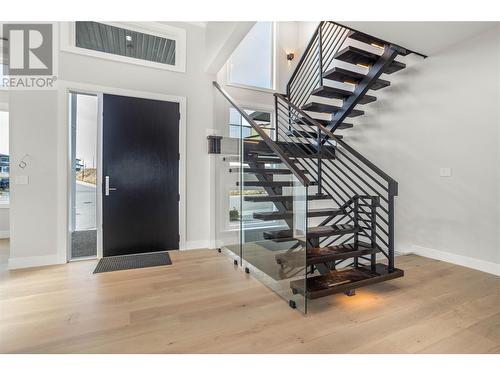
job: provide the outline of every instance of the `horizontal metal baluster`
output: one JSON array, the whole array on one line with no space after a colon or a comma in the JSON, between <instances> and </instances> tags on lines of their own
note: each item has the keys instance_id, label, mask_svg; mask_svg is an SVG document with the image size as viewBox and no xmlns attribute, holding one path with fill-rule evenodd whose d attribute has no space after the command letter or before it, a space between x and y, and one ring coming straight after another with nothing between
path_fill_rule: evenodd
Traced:
<instances>
[{"instance_id":1,"label":"horizontal metal baluster","mask_svg":"<svg viewBox=\"0 0 500 375\"><path fill-rule=\"evenodd\" d=\"M311 70L316 68L316 64L319 63L319 57L315 54L316 52L318 41L315 41L315 47L310 49L307 53L306 58L301 68L297 73L294 79L290 84L290 88L296 91L300 84L304 82L304 78Z\"/></svg>"},{"instance_id":2,"label":"horizontal metal baluster","mask_svg":"<svg viewBox=\"0 0 500 375\"><path fill-rule=\"evenodd\" d=\"M331 64L334 59L335 55L340 49L345 42L348 36L349 31L348 30L341 34L340 37L335 44L325 55L325 61L327 65L324 66L330 67Z\"/></svg>"},{"instance_id":3,"label":"horizontal metal baluster","mask_svg":"<svg viewBox=\"0 0 500 375\"><path fill-rule=\"evenodd\" d=\"M357 164L343 151L341 147L337 147L337 152L343 156L359 169L364 172L364 174L371 178L374 182L375 182L383 189L387 192L389 191L388 187L385 187L382 183L369 173L367 172Z\"/></svg>"},{"instance_id":4,"label":"horizontal metal baluster","mask_svg":"<svg viewBox=\"0 0 500 375\"><path fill-rule=\"evenodd\" d=\"M362 182L366 185L371 189L377 193L374 195L380 195L380 193L376 190L360 176L353 170L347 165L339 158L338 159L337 157L335 161L342 164L343 165L354 175ZM383 198L383 196L380 197ZM388 202L388 200L385 201Z\"/></svg>"},{"instance_id":5,"label":"horizontal metal baluster","mask_svg":"<svg viewBox=\"0 0 500 375\"><path fill-rule=\"evenodd\" d=\"M310 50L306 51L306 56L303 63L293 80L290 84L291 89L292 88L297 87L297 82L298 84L300 76L298 75L303 74L309 70L310 66L310 62L318 58L317 57L314 53L314 52L317 47L318 42L318 38L316 36L316 39L313 44L315 45L314 48L308 49Z\"/></svg>"},{"instance_id":6,"label":"horizontal metal baluster","mask_svg":"<svg viewBox=\"0 0 500 375\"><path fill-rule=\"evenodd\" d=\"M331 62L330 58L334 52L335 54L345 41L344 34L345 32L341 30L337 30L339 31L333 35L329 42L324 49L324 62L326 63L323 67L327 68Z\"/></svg>"},{"instance_id":7,"label":"horizontal metal baluster","mask_svg":"<svg viewBox=\"0 0 500 375\"><path fill-rule=\"evenodd\" d=\"M361 190L364 194L369 195L367 191L364 189L355 181L345 172L334 162L330 163L337 168L336 169L339 171L354 184L357 188ZM386 201L387 201L385 197L381 196L380 197L380 198Z\"/></svg>"}]
</instances>

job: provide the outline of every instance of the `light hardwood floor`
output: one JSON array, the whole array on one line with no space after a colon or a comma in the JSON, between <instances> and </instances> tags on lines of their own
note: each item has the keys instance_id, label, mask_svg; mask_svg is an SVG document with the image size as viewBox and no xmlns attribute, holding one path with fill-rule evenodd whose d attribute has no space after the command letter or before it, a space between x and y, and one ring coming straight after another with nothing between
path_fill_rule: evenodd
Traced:
<instances>
[{"instance_id":1,"label":"light hardwood floor","mask_svg":"<svg viewBox=\"0 0 500 375\"><path fill-rule=\"evenodd\" d=\"M306 316L289 308L283 300L240 269L236 269L229 258L212 250L172 252L173 266L92 275L95 261L78 262L65 265L10 272L0 270L0 352L47 353L417 353L500 353L500 278L473 270L416 256L397 257L397 265L405 270L406 277L358 290L356 296L337 295L310 302L310 313Z\"/></svg>"}]
</instances>

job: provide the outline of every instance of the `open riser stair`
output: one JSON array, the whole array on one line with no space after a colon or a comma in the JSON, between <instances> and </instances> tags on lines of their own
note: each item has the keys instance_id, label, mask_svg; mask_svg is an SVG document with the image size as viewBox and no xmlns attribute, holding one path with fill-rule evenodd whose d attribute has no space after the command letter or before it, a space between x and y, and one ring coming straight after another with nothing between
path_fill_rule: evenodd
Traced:
<instances>
[{"instance_id":1,"label":"open riser stair","mask_svg":"<svg viewBox=\"0 0 500 375\"><path fill-rule=\"evenodd\" d=\"M345 135L354 125L344 120L363 116L369 109L369 104L377 100L376 91L390 87L389 77L407 66L397 58L412 53L401 47L333 22L321 22L289 81L286 94L275 94L275 130L272 138L257 126L217 83L213 83L228 101L251 124L258 136L240 140L239 166L228 167L229 172L238 176L237 186L241 196L240 224L242 249L254 250L258 256L241 258L279 283L279 287L270 287L288 300L291 307L297 307L297 295L305 298L305 313L308 300L342 292L351 295L355 289L403 276L403 271L395 268L394 249L394 199L398 192L398 183L347 143L338 130Z\"/></svg>"}]
</instances>

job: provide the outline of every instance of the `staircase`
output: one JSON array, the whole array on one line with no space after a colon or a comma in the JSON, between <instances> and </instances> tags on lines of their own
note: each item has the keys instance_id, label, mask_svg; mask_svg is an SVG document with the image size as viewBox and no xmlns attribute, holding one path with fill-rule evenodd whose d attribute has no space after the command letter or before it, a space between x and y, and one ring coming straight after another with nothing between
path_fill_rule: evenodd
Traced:
<instances>
[{"instance_id":1,"label":"staircase","mask_svg":"<svg viewBox=\"0 0 500 375\"><path fill-rule=\"evenodd\" d=\"M235 103L228 93L214 81L214 85L251 126L258 137L241 138L237 168L229 168L230 173L237 174L241 196L241 212L253 205L259 208L245 210L252 213L252 218L241 219L241 234L238 259L265 274L261 280L286 299L291 307L299 307L306 313L308 301L337 293L344 293L352 297L358 288L401 277L405 273L394 265L394 198L398 193L398 183L348 144L339 132L347 133L354 125L346 121L369 111L369 104L377 100L376 92L391 86L388 77L407 67L396 58L414 52L333 22L321 22L312 37L287 86L286 95L275 93L275 133L269 134ZM249 220L257 228L250 231ZM271 263L280 270L276 273Z\"/></svg>"}]
</instances>

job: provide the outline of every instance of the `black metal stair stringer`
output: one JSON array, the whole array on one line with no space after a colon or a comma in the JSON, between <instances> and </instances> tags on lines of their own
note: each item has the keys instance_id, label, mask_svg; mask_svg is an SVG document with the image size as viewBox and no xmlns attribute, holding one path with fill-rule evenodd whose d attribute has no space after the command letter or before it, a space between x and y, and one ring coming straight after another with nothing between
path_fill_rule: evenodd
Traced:
<instances>
[{"instance_id":1,"label":"black metal stair stringer","mask_svg":"<svg viewBox=\"0 0 500 375\"><path fill-rule=\"evenodd\" d=\"M366 93L377 80L388 66L390 66L398 54L397 48L391 45L385 47L384 52L374 65L370 69L368 73L356 87L352 94L343 104L342 108L337 112L336 112L327 128L330 132L334 132L352 111L356 105L360 102Z\"/></svg>"}]
</instances>

